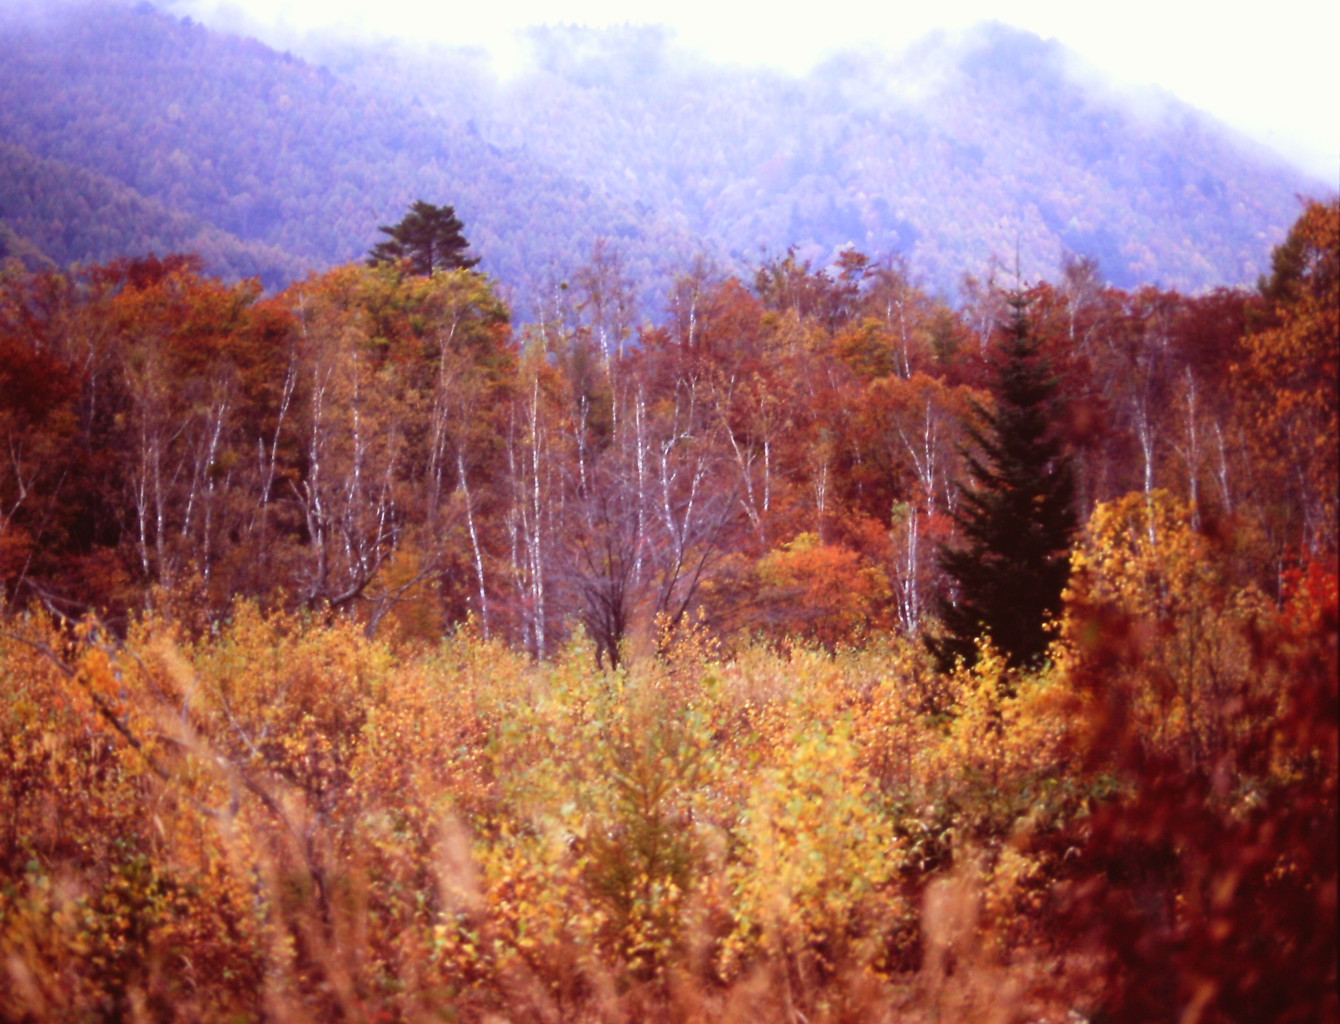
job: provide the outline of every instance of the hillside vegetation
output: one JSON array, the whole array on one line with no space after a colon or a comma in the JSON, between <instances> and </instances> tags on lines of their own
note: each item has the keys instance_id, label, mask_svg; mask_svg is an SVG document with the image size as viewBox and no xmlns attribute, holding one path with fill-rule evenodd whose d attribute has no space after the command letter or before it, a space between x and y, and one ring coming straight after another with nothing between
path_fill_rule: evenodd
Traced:
<instances>
[{"instance_id":1,"label":"hillside vegetation","mask_svg":"<svg viewBox=\"0 0 1340 1024\"><path fill-rule=\"evenodd\" d=\"M607 658L649 646L663 618L672 628L703 612L719 636L758 634L838 645L893 627L914 638L948 583L937 549L963 530L964 485L984 474L973 453L985 443L975 423L994 399L1010 333L1000 328L1013 301L1056 393L1048 430L1073 464L1075 512L1081 524L1130 493L1179 502L1194 529L1213 538L1236 582L1253 581L1276 601L1288 566L1335 550L1336 203L1308 206L1259 292L1221 290L1196 298L1154 288L1105 288L1091 263L1071 263L1061 280L1010 293L985 287L959 312L914 287L900 270L848 250L839 269L814 269L793 254L758 266L751 285L690 267L665 298L667 326L636 329L636 285L615 253L603 251L560 293L552 316L517 333L487 277L461 268L415 276L407 264L343 265L265 297L254 282L231 284L203 275L193 257L122 259L71 275L8 264L0 281L4 536L0 574L10 608L39 596L75 615L93 608L117 622L160 592L186 594L205 618L223 615L236 594L358 615L371 634L387 622L429 638L467 619L544 657L580 623Z\"/></svg>"},{"instance_id":2,"label":"hillside vegetation","mask_svg":"<svg viewBox=\"0 0 1340 1024\"><path fill-rule=\"evenodd\" d=\"M1257 1024L1337 1018L1340 199L1298 199L1310 186L1168 100L1137 114L1080 79L1060 48L996 26L927 41L903 56L848 54L803 79L703 66L652 29L536 31L530 70L500 83L476 55L309 43L303 58L165 15L148 4L67 3L0 9L0 694L0 1024L83 1022L924 1022Z\"/></svg>"},{"instance_id":3,"label":"hillside vegetation","mask_svg":"<svg viewBox=\"0 0 1340 1024\"><path fill-rule=\"evenodd\" d=\"M736 275L794 245L803 258L825 266L842 246L905 259L914 276L941 295L954 296L965 272L983 279L1018 255L1028 277L1052 274L1066 252L1097 259L1108 281L1126 288L1150 283L1187 290L1252 282L1297 212L1296 197L1322 188L1167 97L1143 98L1141 111L1073 70L1078 60L1053 43L995 25L961 37L932 37L905 55L847 54L804 79L704 65L656 29L534 31L529 70L505 82L495 80L479 53L309 42L309 61L139 5L105 1L0 12L0 86L8 97L0 116L7 161L43 161L44 194L9 189L0 217L57 264L108 259L107 236L127 240L120 253L162 253L208 228L218 233L185 248L204 254L213 273L258 274L271 287L358 257L376 240L371 226L392 219L417 196L455 204L486 271L509 285L513 307L529 320L602 238L616 246L637 281L644 314L654 317L676 271L699 253ZM81 212L102 222L97 230L70 224Z\"/></svg>"},{"instance_id":4,"label":"hillside vegetation","mask_svg":"<svg viewBox=\"0 0 1340 1024\"><path fill-rule=\"evenodd\" d=\"M122 259L70 273L6 262L0 286L0 575L0 1020L548 1021L1317 1020L1336 1015L1337 339L1340 335L1340 202L1307 205L1255 292L1104 288L1091 263L1071 262L1059 282L980 293L958 313L853 251L828 270L789 255L757 266L752 283L686 271L667 298L667 326L632 330L632 284L609 252L577 274L557 314L516 335L487 278L460 268L414 276L410 261L334 267L273 295L204 275L192 257ZM972 580L945 556L983 523L962 511L993 484L984 450L1013 444L1005 383L1022 358L1045 401L1047 451L1071 467L1079 532L1060 554L1070 573L1040 654L1013 664L985 621L969 656L938 667L924 642ZM1031 526L996 518L980 551L993 559Z\"/></svg>"},{"instance_id":5,"label":"hillside vegetation","mask_svg":"<svg viewBox=\"0 0 1340 1024\"><path fill-rule=\"evenodd\" d=\"M1145 629L1165 576L1135 588L1098 565L1084 596L1118 588L1124 600L1102 612L1077 600L1053 667L1012 679L990 658L973 671L935 679L912 645L884 643L838 655L746 647L727 660L692 635L627 670L596 674L580 640L543 664L470 632L415 653L368 640L350 624L261 612L242 602L214 632L194 638L169 618L148 616L114 647L91 628L65 632L40 615L7 624L0 636L6 686L0 694L0 924L5 1020L563 1021L1324 1020L1336 1012L1335 576L1296 578L1282 607L1179 574L1180 596Z\"/></svg>"}]
</instances>

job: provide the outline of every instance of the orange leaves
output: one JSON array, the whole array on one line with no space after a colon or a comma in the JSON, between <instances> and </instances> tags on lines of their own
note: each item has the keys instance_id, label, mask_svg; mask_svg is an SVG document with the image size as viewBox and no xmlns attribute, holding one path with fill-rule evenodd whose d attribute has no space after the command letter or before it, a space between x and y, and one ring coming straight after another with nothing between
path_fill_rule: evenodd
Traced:
<instances>
[{"instance_id":1,"label":"orange leaves","mask_svg":"<svg viewBox=\"0 0 1340 1024\"><path fill-rule=\"evenodd\" d=\"M355 617L371 635L386 624L425 644L464 621L546 658L583 625L605 661L650 649L658 615L675 624L711 607L707 627L726 643L742 631L835 646L895 624L908 636L930 629L935 592L948 582L934 551L954 533L963 426L1003 297L993 284L960 313L920 290L900 260L876 265L851 249L819 268L797 250L765 265L750 287L699 266L674 286L666 325L636 331L627 267L603 244L549 317L515 343L507 309L486 277L461 270L411 277L395 266L330 268L271 296L202 276L192 257L125 259L75 275L0 272L0 505L0 581L7 603L42 595L113 615L150 604L208 627L238 594ZM1235 571L1277 581L1284 550L1335 550L1335 204L1311 204L1292 233L1259 300L1228 291L1194 300L1150 287L1132 295L1104 287L1092 263L1069 263L1062 284L1033 288L1046 346L1076 407L1064 433L1079 449L1079 502L1087 510L1132 488L1179 487L1195 525L1253 534L1253 550L1235 553Z\"/></svg>"},{"instance_id":2,"label":"orange leaves","mask_svg":"<svg viewBox=\"0 0 1340 1024\"><path fill-rule=\"evenodd\" d=\"M192 1019L515 1019L821 1019L945 1015L948 988L1000 992L1001 1014L1038 1019L1101 1013L1095 953L1080 968L1054 951L1074 934L1055 915L1102 884L1102 855L1130 869L1122 842L1172 858L1158 833L1248 836L1255 898L1326 896L1325 847L1306 826L1334 821L1333 692L1336 576L1322 557L1299 562L1276 610L1243 578L1230 509L1263 498L1238 489L1210 396L1185 376L1183 446L1190 485L1214 477L1227 524L1158 488L1103 501L1122 474L1087 478L1094 513L1076 553L1065 628L1038 672L1009 670L987 649L974 670L937 674L917 638L935 576L929 553L948 527L967 390L916 371L939 354L925 307L901 334L903 289L886 290L883 319L863 320L878 289L830 288L830 326L805 316L785 274L768 313L737 284L686 284L673 333L618 361L539 331L519 356L488 284L470 274L407 280L390 269L340 268L264 302L170 262L109 270L66 340L89 369L76 400L57 386L51 413L12 401L0 418L15 453L0 560L12 580L44 541L20 491L67 437L105 435L126 444L91 461L126 515L70 517L68 557L105 591L129 594L126 564L179 581L151 594L157 612L113 636L91 622L63 632L37 616L6 620L0 642L0 984L36 1019L174 1011ZM1236 900L1233 853L1215 853L1203 875L1164 874L1131 900L1215 933L1214 891ZM1327 355L1300 326L1306 287L1280 290L1274 322L1240 370L1240 383ZM1307 380L1287 379L1297 398L1263 399L1259 459L1317 405ZM576 624L582 585L622 584L619 631L588 639ZM216 595L290 585L274 612ZM1120 818L1118 798L1153 811L1138 835ZM1277 836L1269 819L1294 793L1307 800ZM1106 315L1074 328L1098 354ZM151 336L137 355L120 351L138 324ZM622 657L617 670L591 671L594 650ZM29 447L24 426L45 416L46 441ZM1173 301L1150 324L1177 320Z\"/></svg>"},{"instance_id":3,"label":"orange leaves","mask_svg":"<svg viewBox=\"0 0 1340 1024\"><path fill-rule=\"evenodd\" d=\"M859 378L870 379L891 376L896 370L893 338L874 319L867 319L858 324L848 326L834 338L835 353Z\"/></svg>"},{"instance_id":4,"label":"orange leaves","mask_svg":"<svg viewBox=\"0 0 1340 1024\"><path fill-rule=\"evenodd\" d=\"M863 561L858 553L842 546L821 543L815 534L804 533L764 556L754 568L759 588L757 598L768 633L779 641L789 638L810 639L830 648L842 642L849 642L882 622L882 612L891 594L887 578L879 568Z\"/></svg>"},{"instance_id":5,"label":"orange leaves","mask_svg":"<svg viewBox=\"0 0 1340 1024\"><path fill-rule=\"evenodd\" d=\"M1308 204L1283 245L1275 250L1273 275L1264 285L1269 320L1263 329L1248 332L1243 340L1244 358L1233 368L1259 472L1276 503L1294 503L1302 522L1287 524L1300 531L1303 546L1311 553L1335 552L1340 431L1337 424L1340 335L1340 201L1314 202ZM1288 508L1275 513L1291 519Z\"/></svg>"},{"instance_id":6,"label":"orange leaves","mask_svg":"<svg viewBox=\"0 0 1340 1024\"><path fill-rule=\"evenodd\" d=\"M591 672L590 645L580 639L543 665L466 631L432 648L369 642L355 624L236 606L214 634L188 643L172 621L146 619L119 645L89 631L66 635L36 620L6 624L0 655L0 978L23 1011L45 1019L88 1016L96 1006L169 1007L190 1019L378 1017L422 1021L449 1005L464 1018L671 1014L709 1022L797 1012L815 1020L841 1005L925 1013L951 1005L950 987L995 991L1018 1016L1100 1009L1097 953L1062 958L1055 949L1099 926L1090 916L1062 926L1055 915L1098 888L1120 911L1121 885L1103 881L1102 860L1178 821L1210 896L1169 874L1131 906L1164 901L1196 929L1221 919L1197 909L1222 889L1234 915L1259 905L1284 916L1323 861L1296 814L1285 839L1251 825L1259 808L1300 793L1322 820L1335 763L1316 754L1331 736L1316 650L1334 630L1334 574L1300 571L1283 613L1244 619L1257 606L1223 588L1194 536L1178 535L1176 501L1156 493L1152 521L1142 496L1099 509L1077 581L1093 599L1161 615L1100 681L1131 697L1144 760L1121 761L1126 749L1089 750L1121 727L1100 728L1109 707L1090 679L1095 658L1077 621L1045 671L1021 674L986 650L974 670L936 677L921 646L895 640L861 650L743 646L728 661L698 636L612 672ZM813 571L861 572L852 557L807 537L776 552ZM1197 829L1251 840L1249 874L1234 875L1231 853L1204 851ZM1140 834L1113 832L1114 792L1153 809ZM1254 665L1283 701L1263 707L1249 677ZM1175 763L1180 774L1153 783L1132 766ZM1196 962L1213 967L1238 938L1236 930ZM1146 556L1149 520L1168 565ZM1173 809L1158 803L1171 782L1183 782ZM1287 686L1282 665L1307 677ZM769 564L775 587L788 560Z\"/></svg>"},{"instance_id":7,"label":"orange leaves","mask_svg":"<svg viewBox=\"0 0 1340 1024\"><path fill-rule=\"evenodd\" d=\"M831 650L843 645L859 643L889 623L892 592L885 570L867 554L841 543L823 543L815 533L804 532L750 563L737 557L726 564L706 587L704 599L708 617L716 629L728 635L763 637L783 647L793 643L821 645Z\"/></svg>"},{"instance_id":8,"label":"orange leaves","mask_svg":"<svg viewBox=\"0 0 1340 1024\"><path fill-rule=\"evenodd\" d=\"M1170 615L1209 595L1202 588L1213 586L1216 576L1207 541L1189 528L1189 512L1184 503L1164 490L1145 495L1134 493L1096 507L1083 539L1072 558L1073 588L1084 600L1116 603L1126 611L1156 618Z\"/></svg>"}]
</instances>

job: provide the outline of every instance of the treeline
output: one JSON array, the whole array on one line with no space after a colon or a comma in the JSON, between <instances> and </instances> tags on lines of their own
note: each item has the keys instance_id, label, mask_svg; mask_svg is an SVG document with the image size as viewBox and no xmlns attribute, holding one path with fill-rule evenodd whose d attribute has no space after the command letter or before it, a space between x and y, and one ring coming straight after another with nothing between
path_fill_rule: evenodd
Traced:
<instances>
[{"instance_id":1,"label":"treeline","mask_svg":"<svg viewBox=\"0 0 1340 1024\"><path fill-rule=\"evenodd\" d=\"M1336 1017L1337 580L1335 571L1340 202L1307 206L1258 289L1195 296L1105 288L1090 263L1067 264L1058 281L1009 292L981 285L958 311L913 288L899 266L851 253L822 270L793 255L763 264L749 282L692 269L672 289L664 327L637 328L628 275L613 249L599 247L537 322L516 329L487 279L466 269L415 277L405 264L336 267L274 295L205 277L192 257L124 259L73 274L3 265L0 303L0 1021L382 1021L1108 1020L1309 1021ZM1054 371L1055 433L1074 464L1080 530L1047 658L1016 666L984 644L974 664L939 668L921 639L947 586L935 548L961 528L965 469L1011 333L1024 326Z\"/></svg>"},{"instance_id":2,"label":"treeline","mask_svg":"<svg viewBox=\"0 0 1340 1024\"><path fill-rule=\"evenodd\" d=\"M989 401L990 366L1009 294L983 284L958 311L914 288L899 264L847 252L835 268L815 269L793 254L763 264L749 283L691 269L673 286L664 327L637 327L635 289L613 248L600 245L535 323L516 329L487 278L466 270L417 277L398 266L340 266L273 294L203 276L192 257L122 259L73 274L6 266L0 287L0 587L11 612L37 601L74 618L92 610L116 623L145 608L181 607L200 625L223 618L237 595L355 617L370 634L393 624L404 636L434 639L461 622L544 658L582 626L602 661L615 663L699 619L721 639L756 637L837 647L889 629L919 636L944 582L935 552L952 535L971 407ZM1075 462L1080 520L1116 544L1137 543L1111 524L1116 506L1144 519L1149 558L1162 557L1159 516L1172 516L1234 580L1278 599L1288 570L1336 552L1337 203L1308 205L1257 291L1221 290L1194 298L1150 287L1131 292L1105 287L1091 262L1067 263L1058 281L1024 288L1028 321L1056 372L1067 413L1058 427Z\"/></svg>"}]
</instances>

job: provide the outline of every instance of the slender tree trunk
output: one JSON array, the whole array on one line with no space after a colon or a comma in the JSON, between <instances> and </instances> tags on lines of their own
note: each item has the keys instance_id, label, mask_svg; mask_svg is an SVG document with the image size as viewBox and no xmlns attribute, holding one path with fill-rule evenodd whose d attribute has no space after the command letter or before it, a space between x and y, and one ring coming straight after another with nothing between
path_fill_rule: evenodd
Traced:
<instances>
[{"instance_id":1,"label":"slender tree trunk","mask_svg":"<svg viewBox=\"0 0 1340 1024\"><path fill-rule=\"evenodd\" d=\"M462 454L458 450L457 459L458 482L464 498L468 531L471 541L476 571L482 633L485 640L490 638L489 609L483 559L472 506L472 502Z\"/></svg>"}]
</instances>

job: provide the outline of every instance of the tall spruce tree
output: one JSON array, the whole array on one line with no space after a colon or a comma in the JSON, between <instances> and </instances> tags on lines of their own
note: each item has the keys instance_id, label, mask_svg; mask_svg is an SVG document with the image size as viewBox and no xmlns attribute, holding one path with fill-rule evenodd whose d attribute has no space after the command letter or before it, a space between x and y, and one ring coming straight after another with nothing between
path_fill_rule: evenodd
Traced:
<instances>
[{"instance_id":1,"label":"tall spruce tree","mask_svg":"<svg viewBox=\"0 0 1340 1024\"><path fill-rule=\"evenodd\" d=\"M404 218L397 224L380 226L378 230L390 236L371 250L368 263L372 265L408 259L413 273L428 277L436 270L467 269L477 264L479 259L464 256L469 244L462 233L463 226L451 205L439 207L422 200L416 200Z\"/></svg>"},{"instance_id":2,"label":"tall spruce tree","mask_svg":"<svg viewBox=\"0 0 1340 1024\"><path fill-rule=\"evenodd\" d=\"M1069 549L1076 526L1073 467L1056 427L1059 415L1058 385L1027 315L1028 298L1016 292L1010 299L1011 312L1003 342L993 357L995 402L990 408L974 405L974 421L967 430L972 445L965 455L971 480L960 484L961 498L955 517L960 532L959 542L941 547L938 561L953 585L940 599L941 634L927 636L927 643L943 671L961 660L970 665L977 659L977 641L985 634L1013 667L1034 667L1041 662L1053 634L1048 624L1060 610L1062 591L1069 575Z\"/></svg>"}]
</instances>

